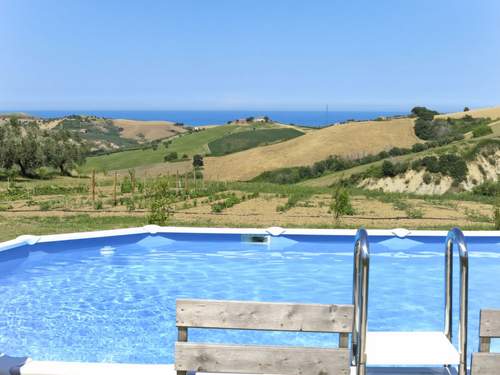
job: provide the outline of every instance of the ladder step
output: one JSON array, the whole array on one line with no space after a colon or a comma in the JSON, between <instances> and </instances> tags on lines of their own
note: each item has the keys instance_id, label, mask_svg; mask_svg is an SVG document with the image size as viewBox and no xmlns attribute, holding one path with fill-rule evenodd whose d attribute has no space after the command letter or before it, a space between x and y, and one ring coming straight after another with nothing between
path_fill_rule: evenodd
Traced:
<instances>
[{"instance_id":1,"label":"ladder step","mask_svg":"<svg viewBox=\"0 0 500 375\"><path fill-rule=\"evenodd\" d=\"M430 366L459 365L460 355L456 349L442 332L368 332L366 342L367 365L398 366Z\"/></svg>"}]
</instances>

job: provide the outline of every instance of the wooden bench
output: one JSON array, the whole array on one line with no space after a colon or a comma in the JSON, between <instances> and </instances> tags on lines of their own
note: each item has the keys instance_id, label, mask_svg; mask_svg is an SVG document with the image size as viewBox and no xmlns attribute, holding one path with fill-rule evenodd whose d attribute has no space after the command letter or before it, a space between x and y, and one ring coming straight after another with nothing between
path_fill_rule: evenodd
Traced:
<instances>
[{"instance_id":1,"label":"wooden bench","mask_svg":"<svg viewBox=\"0 0 500 375\"><path fill-rule=\"evenodd\" d=\"M193 371L217 373L279 374L296 375L348 375L350 371L350 351L348 347L348 339L353 327L353 305L343 305L247 302L239 301L192 300L177 300L176 311L176 323L178 330L178 340L175 345L175 368L178 375L185 375L187 371ZM252 330L339 333L339 348L284 347L276 346L230 345L198 343L188 342L188 328L211 328Z\"/></svg>"},{"instance_id":2,"label":"wooden bench","mask_svg":"<svg viewBox=\"0 0 500 375\"><path fill-rule=\"evenodd\" d=\"M496 375L500 374L500 353L490 353L491 338L500 338L500 310L481 310L480 317L480 342L479 353L473 353L472 358L471 375Z\"/></svg>"}]
</instances>

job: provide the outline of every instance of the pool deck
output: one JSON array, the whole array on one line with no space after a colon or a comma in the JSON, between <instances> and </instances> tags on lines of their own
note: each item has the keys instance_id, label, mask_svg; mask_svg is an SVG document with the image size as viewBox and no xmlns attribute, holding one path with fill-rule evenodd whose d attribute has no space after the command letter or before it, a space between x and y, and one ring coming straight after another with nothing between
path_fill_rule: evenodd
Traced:
<instances>
[{"instance_id":1,"label":"pool deck","mask_svg":"<svg viewBox=\"0 0 500 375\"><path fill-rule=\"evenodd\" d=\"M173 364L169 365L153 365L131 364L93 363L65 362L39 361L30 361L21 368L21 375L119 375L176 375ZM437 368L383 368L369 368L366 375L456 375L456 371L441 367ZM356 370L352 367L350 375L356 375ZM210 373L198 373L205 375L213 375ZM237 375L243 374L233 374Z\"/></svg>"}]
</instances>

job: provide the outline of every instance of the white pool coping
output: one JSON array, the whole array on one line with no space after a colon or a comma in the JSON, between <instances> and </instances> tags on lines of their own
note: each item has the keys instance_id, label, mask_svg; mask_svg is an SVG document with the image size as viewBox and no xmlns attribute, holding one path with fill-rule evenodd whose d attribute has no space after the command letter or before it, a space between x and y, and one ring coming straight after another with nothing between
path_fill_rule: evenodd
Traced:
<instances>
[{"instance_id":1,"label":"white pool coping","mask_svg":"<svg viewBox=\"0 0 500 375\"><path fill-rule=\"evenodd\" d=\"M177 375L173 364L163 365L122 364L102 363L59 362L45 361L35 361L29 360L20 370L21 375ZM456 369L443 368L442 366L434 368L367 368L367 375L453 375L457 374ZM352 367L349 375L356 375L356 369ZM200 373L200 375L216 375L212 373ZM227 375L245 375L243 374L224 374Z\"/></svg>"},{"instance_id":2,"label":"white pool coping","mask_svg":"<svg viewBox=\"0 0 500 375\"><path fill-rule=\"evenodd\" d=\"M63 234L45 235L38 236L34 235L22 235L12 240L0 243L0 251L6 250L25 245L33 245L39 243L43 243L87 239L144 234L235 234L268 235L272 236L295 235L320 236L354 236L357 230L353 229L304 229L275 227L263 228L222 228L200 227L165 227L154 225L147 225L142 227L98 231L67 233ZM445 237L448 231L436 230L410 230L403 228L395 228L393 229L368 229L369 236L394 236L400 238L404 238L408 236L417 237ZM500 237L500 231L464 231L465 237Z\"/></svg>"}]
</instances>

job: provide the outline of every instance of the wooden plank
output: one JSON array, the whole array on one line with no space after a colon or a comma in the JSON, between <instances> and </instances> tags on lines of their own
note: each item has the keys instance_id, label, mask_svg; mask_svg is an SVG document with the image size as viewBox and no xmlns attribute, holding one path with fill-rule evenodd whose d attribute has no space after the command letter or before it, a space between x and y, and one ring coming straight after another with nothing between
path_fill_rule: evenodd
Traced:
<instances>
[{"instance_id":1,"label":"wooden plank","mask_svg":"<svg viewBox=\"0 0 500 375\"><path fill-rule=\"evenodd\" d=\"M340 333L339 336L339 348L348 348L348 341L349 337L348 333Z\"/></svg>"},{"instance_id":2,"label":"wooden plank","mask_svg":"<svg viewBox=\"0 0 500 375\"><path fill-rule=\"evenodd\" d=\"M261 374L313 375L348 375L350 370L350 349L334 349L316 348L228 345L185 343L177 342L175 348L175 366L177 371L186 371Z\"/></svg>"},{"instance_id":3,"label":"wooden plank","mask_svg":"<svg viewBox=\"0 0 500 375\"><path fill-rule=\"evenodd\" d=\"M480 317L480 337L500 337L500 310L481 310Z\"/></svg>"},{"instance_id":4,"label":"wooden plank","mask_svg":"<svg viewBox=\"0 0 500 375\"><path fill-rule=\"evenodd\" d=\"M482 352L488 352L490 351L491 339L490 337L480 337L480 344L479 351Z\"/></svg>"},{"instance_id":5,"label":"wooden plank","mask_svg":"<svg viewBox=\"0 0 500 375\"><path fill-rule=\"evenodd\" d=\"M473 353L472 358L471 375L498 375L500 372L500 353Z\"/></svg>"},{"instance_id":6,"label":"wooden plank","mask_svg":"<svg viewBox=\"0 0 500 375\"><path fill-rule=\"evenodd\" d=\"M181 342L187 342L188 340L188 328L186 327L178 327L178 341ZM187 372L185 371L177 371L176 374L179 375L187 375Z\"/></svg>"},{"instance_id":7,"label":"wooden plank","mask_svg":"<svg viewBox=\"0 0 500 375\"><path fill-rule=\"evenodd\" d=\"M181 327L214 328L262 330L321 332L329 332L348 333L352 332L353 316L353 305L347 305L276 303L271 303L247 301L185 300L177 300L177 319L176 326Z\"/></svg>"},{"instance_id":8,"label":"wooden plank","mask_svg":"<svg viewBox=\"0 0 500 375\"><path fill-rule=\"evenodd\" d=\"M184 342L188 341L188 328L186 327L178 327L178 341Z\"/></svg>"}]
</instances>

